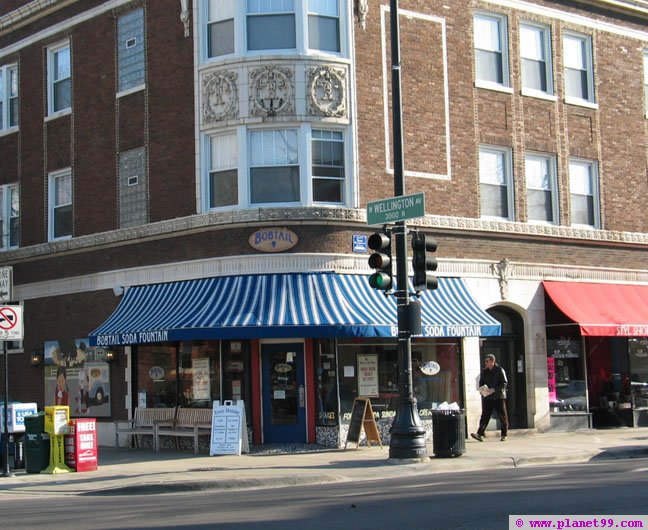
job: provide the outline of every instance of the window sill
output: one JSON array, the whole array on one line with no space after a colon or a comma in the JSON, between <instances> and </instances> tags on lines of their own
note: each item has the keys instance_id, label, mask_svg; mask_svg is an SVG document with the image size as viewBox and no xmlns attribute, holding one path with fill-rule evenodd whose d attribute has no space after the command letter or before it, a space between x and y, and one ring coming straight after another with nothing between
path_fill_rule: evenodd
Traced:
<instances>
[{"instance_id":1,"label":"window sill","mask_svg":"<svg viewBox=\"0 0 648 530\"><path fill-rule=\"evenodd\" d=\"M597 103L584 100L576 98L565 97L564 101L566 104L583 107L598 110L599 107Z\"/></svg>"},{"instance_id":2,"label":"window sill","mask_svg":"<svg viewBox=\"0 0 648 530\"><path fill-rule=\"evenodd\" d=\"M20 130L18 126L13 126L6 129L4 129L0 130L0 137L5 136L16 133Z\"/></svg>"},{"instance_id":3,"label":"window sill","mask_svg":"<svg viewBox=\"0 0 648 530\"><path fill-rule=\"evenodd\" d=\"M513 89L510 87L494 83L476 80L475 83L475 87L489 90L501 92L511 94L513 94Z\"/></svg>"},{"instance_id":4,"label":"window sill","mask_svg":"<svg viewBox=\"0 0 648 530\"><path fill-rule=\"evenodd\" d=\"M72 111L71 108L67 108L52 114L45 116L44 121L47 122L52 121L61 117L65 116L70 115Z\"/></svg>"},{"instance_id":5,"label":"window sill","mask_svg":"<svg viewBox=\"0 0 648 530\"><path fill-rule=\"evenodd\" d=\"M558 100L557 96L544 92L531 89L527 89L523 88L521 91L521 95L523 96L555 102Z\"/></svg>"},{"instance_id":6,"label":"window sill","mask_svg":"<svg viewBox=\"0 0 648 530\"><path fill-rule=\"evenodd\" d=\"M146 87L145 83L137 86L124 90L117 93L116 96L117 99L128 95L136 92L143 91Z\"/></svg>"}]
</instances>

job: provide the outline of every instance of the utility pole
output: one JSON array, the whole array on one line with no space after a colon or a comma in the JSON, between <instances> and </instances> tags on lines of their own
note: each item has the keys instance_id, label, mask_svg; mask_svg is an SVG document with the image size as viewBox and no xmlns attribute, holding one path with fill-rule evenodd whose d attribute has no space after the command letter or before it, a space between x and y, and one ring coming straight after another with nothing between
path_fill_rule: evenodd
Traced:
<instances>
[{"instance_id":1,"label":"utility pole","mask_svg":"<svg viewBox=\"0 0 648 530\"><path fill-rule=\"evenodd\" d=\"M425 440L425 430L422 425L413 393L411 339L413 329L420 329L421 324L420 307L419 302L410 302L407 268L407 230L406 221L397 221L394 230L396 246L397 268L396 274L397 286L395 293L397 303L398 323L399 396L399 405L390 431L391 435L389 457L396 459L422 459L427 457L427 450ZM391 59L392 65L392 106L393 128L394 184L394 196L405 196L402 111L401 96L401 78L398 0L390 0Z\"/></svg>"}]
</instances>

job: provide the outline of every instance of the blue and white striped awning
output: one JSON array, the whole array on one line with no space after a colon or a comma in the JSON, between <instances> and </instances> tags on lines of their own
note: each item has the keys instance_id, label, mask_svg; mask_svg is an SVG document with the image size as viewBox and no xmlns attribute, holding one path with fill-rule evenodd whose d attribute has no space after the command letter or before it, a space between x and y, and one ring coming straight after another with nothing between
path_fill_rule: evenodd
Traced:
<instances>
[{"instance_id":1,"label":"blue and white striped awning","mask_svg":"<svg viewBox=\"0 0 648 530\"><path fill-rule=\"evenodd\" d=\"M110 346L143 343L189 340L222 339L318 337L397 337L396 303L393 296L386 296L370 287L366 276L337 274L332 272L230 276L130 287L114 312L102 325L89 334L90 345ZM438 290L425 292L422 298L423 337L487 336L500 334L500 324L479 307L460 278L440 278Z\"/></svg>"}]
</instances>

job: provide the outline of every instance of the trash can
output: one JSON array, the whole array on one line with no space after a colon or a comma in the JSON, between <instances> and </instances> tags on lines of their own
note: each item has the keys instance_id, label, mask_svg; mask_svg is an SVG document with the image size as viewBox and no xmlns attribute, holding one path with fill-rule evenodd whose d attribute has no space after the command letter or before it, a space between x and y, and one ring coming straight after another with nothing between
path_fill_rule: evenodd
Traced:
<instances>
[{"instance_id":1,"label":"trash can","mask_svg":"<svg viewBox=\"0 0 648 530\"><path fill-rule=\"evenodd\" d=\"M465 410L437 410L433 411L432 416L433 438L433 451L436 457L454 457L462 455L465 451L466 428L465 427Z\"/></svg>"},{"instance_id":2,"label":"trash can","mask_svg":"<svg viewBox=\"0 0 648 530\"><path fill-rule=\"evenodd\" d=\"M24 448L26 465L25 463L26 473L39 473L49 465L50 449L50 443L49 434L44 433L44 426L45 416L43 411L35 415L25 416L25 441Z\"/></svg>"}]
</instances>

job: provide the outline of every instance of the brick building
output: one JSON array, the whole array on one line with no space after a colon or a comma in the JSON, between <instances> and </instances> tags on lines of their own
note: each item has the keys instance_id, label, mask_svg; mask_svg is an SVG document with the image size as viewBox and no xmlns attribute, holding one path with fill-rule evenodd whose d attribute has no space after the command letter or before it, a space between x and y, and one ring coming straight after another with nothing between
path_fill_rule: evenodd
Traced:
<instances>
[{"instance_id":1,"label":"brick building","mask_svg":"<svg viewBox=\"0 0 648 530\"><path fill-rule=\"evenodd\" d=\"M377 229L367 225L366 203L393 195L389 1L209 0L15 0L0 4L0 179L3 266L13 267L14 301L24 307L25 335L22 343L9 343L10 398L45 405L67 399L73 416L97 416L101 443L112 444L113 420L126 420L137 406L209 406L212 400L244 399L251 442L304 441L340 446L344 441L354 397L370 396L384 441L396 409L398 389L394 300L369 288L366 237ZM425 217L408 221L408 226L434 236L438 244L440 288L423 294L423 333L413 339L414 389L424 426L438 405L455 402L466 411L469 428L476 424L481 406L474 382L486 353L495 353L509 374L511 427L538 430L645 424L648 407L648 270L645 265L648 240L646 157L648 2L595 0L572 2L505 0L400 1L405 192L425 194ZM416 366L431 360L439 364L437 374L422 374ZM42 355L33 367L31 353Z\"/></svg>"}]
</instances>

